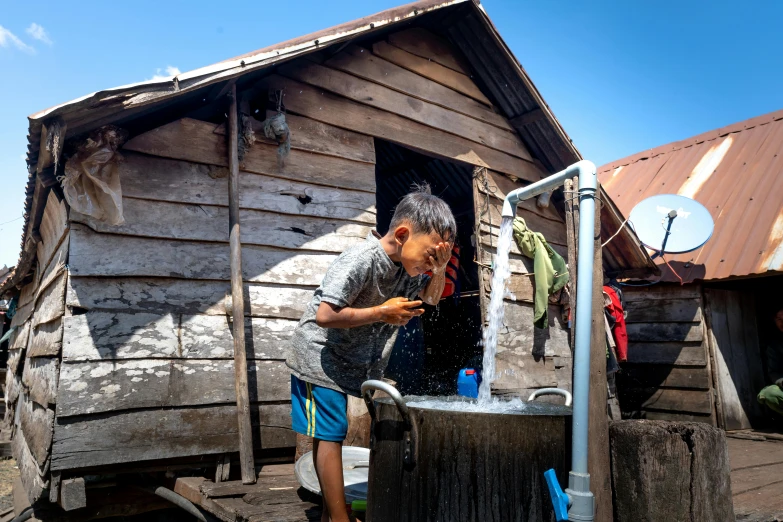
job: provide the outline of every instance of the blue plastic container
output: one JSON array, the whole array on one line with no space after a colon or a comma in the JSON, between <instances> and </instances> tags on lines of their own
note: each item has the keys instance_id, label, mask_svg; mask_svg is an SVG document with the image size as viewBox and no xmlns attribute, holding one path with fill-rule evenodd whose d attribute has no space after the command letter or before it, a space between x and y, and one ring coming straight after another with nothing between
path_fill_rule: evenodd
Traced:
<instances>
[{"instance_id":1,"label":"blue plastic container","mask_svg":"<svg viewBox=\"0 0 783 522\"><path fill-rule=\"evenodd\" d=\"M472 398L478 398L479 386L481 382L481 377L480 370L469 368L464 368L460 370L457 381L457 395Z\"/></svg>"}]
</instances>

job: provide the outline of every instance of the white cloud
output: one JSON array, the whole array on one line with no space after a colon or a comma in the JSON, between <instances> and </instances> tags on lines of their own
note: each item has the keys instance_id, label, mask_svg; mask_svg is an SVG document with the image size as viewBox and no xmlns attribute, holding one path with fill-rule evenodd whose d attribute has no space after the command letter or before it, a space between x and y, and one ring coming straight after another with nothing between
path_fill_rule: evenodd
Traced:
<instances>
[{"instance_id":1,"label":"white cloud","mask_svg":"<svg viewBox=\"0 0 783 522\"><path fill-rule=\"evenodd\" d=\"M41 41L51 46L53 42L52 42L44 28L36 23L31 23L31 25L26 29L26 33L36 40Z\"/></svg>"},{"instance_id":2,"label":"white cloud","mask_svg":"<svg viewBox=\"0 0 783 522\"><path fill-rule=\"evenodd\" d=\"M35 49L32 47L26 44L10 31L2 26L0 26L0 47L6 48L13 47L28 53L35 53Z\"/></svg>"},{"instance_id":3,"label":"white cloud","mask_svg":"<svg viewBox=\"0 0 783 522\"><path fill-rule=\"evenodd\" d=\"M181 74L181 72L177 67L169 66L165 67L165 75L164 73L164 69L158 68L157 67L155 75L147 80L158 81L170 79Z\"/></svg>"}]
</instances>

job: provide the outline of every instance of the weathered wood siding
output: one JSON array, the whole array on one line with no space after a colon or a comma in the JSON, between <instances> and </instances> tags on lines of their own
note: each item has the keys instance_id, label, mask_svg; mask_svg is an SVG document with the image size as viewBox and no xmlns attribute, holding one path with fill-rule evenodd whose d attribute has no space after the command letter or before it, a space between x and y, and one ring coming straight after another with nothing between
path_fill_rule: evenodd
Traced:
<instances>
[{"instance_id":1,"label":"weathered wood siding","mask_svg":"<svg viewBox=\"0 0 783 522\"><path fill-rule=\"evenodd\" d=\"M629 340L628 362L624 364L618 376L618 392L623 412L632 416L658 420L690 420L716 424L710 359L700 284L687 286L657 285L641 288L624 287L627 316L626 320Z\"/></svg>"},{"instance_id":2,"label":"weathered wood siding","mask_svg":"<svg viewBox=\"0 0 783 522\"><path fill-rule=\"evenodd\" d=\"M19 307L11 325L17 327L10 340L6 392L7 419L13 423L12 451L18 464L22 481L30 502L35 502L42 496L49 483L50 460L62 341L62 322L65 311L65 293L68 275L66 268L69 244L68 206L51 191L48 196L39 230L41 238L37 246L38 265L31 281L22 288L19 298Z\"/></svg>"},{"instance_id":3,"label":"weathered wood siding","mask_svg":"<svg viewBox=\"0 0 783 522\"><path fill-rule=\"evenodd\" d=\"M32 338L60 340L59 383L54 400L39 391L41 400L56 407L51 468L62 470L237 450L231 331L224 306L230 290L225 126L185 117L132 138L124 145L120 167L125 223L114 227L77 213L71 213L66 302L74 314L49 323ZM416 42L416 33L404 32L377 49L350 47L333 56L290 62L253 91L265 99L268 90L285 88L285 103L292 135L290 154L280 159L276 146L261 138L245 153L240 174L241 213L250 388L257 428L257 446L276 449L296 445L290 428L288 372L284 364L286 344L313 291L339 253L363 240L375 225L375 137L432 154L490 168L533 182L542 174L509 123L494 110L449 48ZM508 369L524 376L535 363L534 387L562 384L561 369L570 366L570 353L555 309L548 337L533 340L531 298L509 304L509 315L520 328L507 331ZM557 239L559 215L531 208L531 218L547 228L557 248L565 249L564 227ZM484 231L489 245L497 222L487 217ZM513 262L518 274L529 271L518 255ZM52 347L37 352L51 358ZM260 132L258 119L251 125Z\"/></svg>"},{"instance_id":4,"label":"weathered wood siding","mask_svg":"<svg viewBox=\"0 0 783 522\"><path fill-rule=\"evenodd\" d=\"M522 256L514 244L510 255L512 273L508 286L511 296L506 299L504 322L505 327L499 335L496 362L497 379L493 383L493 393L500 395L512 395L526 398L532 390L545 387L558 387L570 390L572 383L572 357L567 326L561 318L561 305L551 304L548 311L549 326L545 330L533 327L533 308L534 288L532 280L533 265L531 260ZM481 289L482 313L485 317L491 289L492 272L490 268L495 251L501 218L502 201L506 193L523 185L495 172L481 169L474 178L474 200L480 237L479 248L482 264L480 268L483 284ZM519 203L517 215L523 218L532 230L542 232L554 249L567 258L567 240L564 219L551 207L542 209L537 206L534 199Z\"/></svg>"}]
</instances>

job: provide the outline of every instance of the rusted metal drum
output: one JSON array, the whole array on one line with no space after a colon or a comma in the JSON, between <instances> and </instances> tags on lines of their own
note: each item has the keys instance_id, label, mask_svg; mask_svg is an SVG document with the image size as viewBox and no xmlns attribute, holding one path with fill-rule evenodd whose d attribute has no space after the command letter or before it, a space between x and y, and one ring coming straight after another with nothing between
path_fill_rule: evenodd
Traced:
<instances>
[{"instance_id":1,"label":"rusted metal drum","mask_svg":"<svg viewBox=\"0 0 783 522\"><path fill-rule=\"evenodd\" d=\"M546 522L555 520L544 476L546 469L554 468L562 484L566 475L566 459L569 440L571 408L547 403L517 403L506 408L503 413L464 412L464 398L405 397L401 408L390 398L377 399L370 409L373 416L369 478L367 521L372 522L462 522L473 521L492 522Z\"/></svg>"}]
</instances>

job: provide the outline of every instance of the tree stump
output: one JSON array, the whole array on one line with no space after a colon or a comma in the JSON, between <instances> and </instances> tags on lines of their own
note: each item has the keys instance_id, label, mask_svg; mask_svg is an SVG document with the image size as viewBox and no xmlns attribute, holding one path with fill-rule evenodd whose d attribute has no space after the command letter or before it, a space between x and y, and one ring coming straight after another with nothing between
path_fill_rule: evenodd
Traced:
<instances>
[{"instance_id":1,"label":"tree stump","mask_svg":"<svg viewBox=\"0 0 783 522\"><path fill-rule=\"evenodd\" d=\"M654 522L667 521L690 522L735 522L732 502L728 451L724 431L701 423L682 423L663 421L629 420L610 423L611 462L614 497L615 522Z\"/></svg>"}]
</instances>

